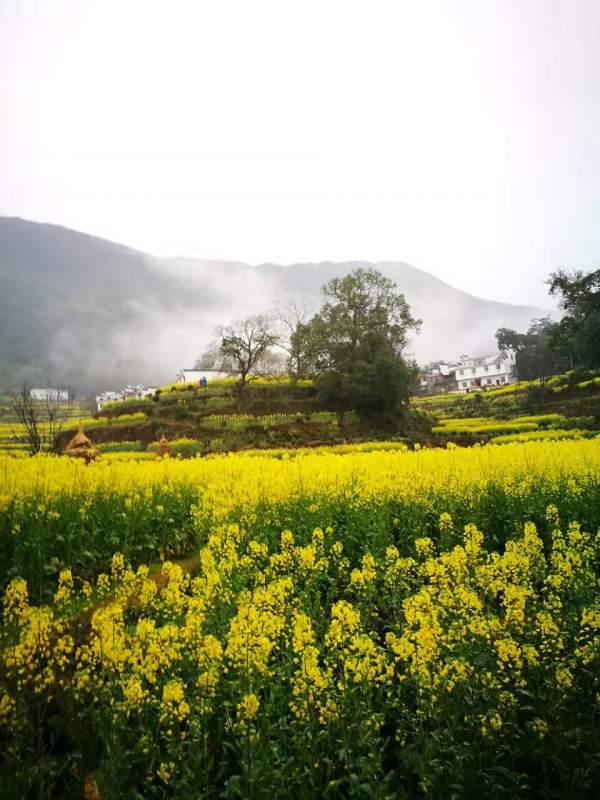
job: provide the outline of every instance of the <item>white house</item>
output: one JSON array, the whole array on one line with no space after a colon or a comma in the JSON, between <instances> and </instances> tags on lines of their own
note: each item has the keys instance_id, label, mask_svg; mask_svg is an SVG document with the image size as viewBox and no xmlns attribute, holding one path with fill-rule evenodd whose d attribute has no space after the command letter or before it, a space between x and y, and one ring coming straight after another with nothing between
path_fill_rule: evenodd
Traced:
<instances>
[{"instance_id":1,"label":"white house","mask_svg":"<svg viewBox=\"0 0 600 800\"><path fill-rule=\"evenodd\" d=\"M184 369L177 375L177 383L194 383L198 384L204 377L210 384L210 380L214 380L228 377L232 377L232 373L214 370L188 370Z\"/></svg>"},{"instance_id":2,"label":"white house","mask_svg":"<svg viewBox=\"0 0 600 800\"><path fill-rule=\"evenodd\" d=\"M453 369L450 365L443 362L437 362L423 368L420 373L420 378L419 382L420 390L423 394L436 393L442 393L456 391L457 387Z\"/></svg>"},{"instance_id":3,"label":"white house","mask_svg":"<svg viewBox=\"0 0 600 800\"><path fill-rule=\"evenodd\" d=\"M472 358L464 355L459 362L453 366L459 391L476 390L511 384L516 382L515 360L512 352L498 354Z\"/></svg>"},{"instance_id":4,"label":"white house","mask_svg":"<svg viewBox=\"0 0 600 800\"><path fill-rule=\"evenodd\" d=\"M101 411L103 407L106 403L132 398L136 398L140 399L153 396L157 392L157 387L150 387L143 385L138 385L134 386L126 386L120 391L106 391L95 397L98 411Z\"/></svg>"},{"instance_id":5,"label":"white house","mask_svg":"<svg viewBox=\"0 0 600 800\"><path fill-rule=\"evenodd\" d=\"M96 399L97 410L101 411L103 407L106 403L121 400L122 396L120 392L106 391L95 397Z\"/></svg>"},{"instance_id":6,"label":"white house","mask_svg":"<svg viewBox=\"0 0 600 800\"><path fill-rule=\"evenodd\" d=\"M29 395L32 400L47 402L67 403L69 400L69 394L68 390L46 387L48 388L34 388L29 391Z\"/></svg>"},{"instance_id":7,"label":"white house","mask_svg":"<svg viewBox=\"0 0 600 800\"><path fill-rule=\"evenodd\" d=\"M124 387L120 394L122 399L132 398L136 398L140 399L152 396L157 391L157 387L151 387L144 385L138 385L140 384L134 386L128 385Z\"/></svg>"}]
</instances>

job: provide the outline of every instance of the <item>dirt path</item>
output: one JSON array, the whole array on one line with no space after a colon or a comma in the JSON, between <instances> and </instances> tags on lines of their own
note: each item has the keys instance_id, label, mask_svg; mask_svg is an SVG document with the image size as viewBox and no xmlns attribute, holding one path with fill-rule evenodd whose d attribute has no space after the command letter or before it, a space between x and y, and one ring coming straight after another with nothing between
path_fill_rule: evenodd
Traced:
<instances>
[{"instance_id":1,"label":"dirt path","mask_svg":"<svg viewBox=\"0 0 600 800\"><path fill-rule=\"evenodd\" d=\"M179 566L183 571L188 573L193 576L199 571L200 563L198 555L182 559L168 559L170 563ZM162 573L163 562L155 562L149 566L149 573L148 577L154 582L159 590L164 588L168 581L168 577Z\"/></svg>"}]
</instances>

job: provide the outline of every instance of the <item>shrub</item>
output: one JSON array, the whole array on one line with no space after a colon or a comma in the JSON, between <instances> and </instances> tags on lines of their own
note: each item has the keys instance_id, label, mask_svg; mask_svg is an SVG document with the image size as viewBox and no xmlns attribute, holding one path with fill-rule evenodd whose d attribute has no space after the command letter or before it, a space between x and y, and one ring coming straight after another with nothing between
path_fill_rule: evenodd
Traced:
<instances>
[{"instance_id":1,"label":"shrub","mask_svg":"<svg viewBox=\"0 0 600 800\"><path fill-rule=\"evenodd\" d=\"M142 443L139 441L121 441L119 442L115 442L101 443L97 445L97 449L102 453L109 453L131 451L131 452L140 451L142 448Z\"/></svg>"}]
</instances>

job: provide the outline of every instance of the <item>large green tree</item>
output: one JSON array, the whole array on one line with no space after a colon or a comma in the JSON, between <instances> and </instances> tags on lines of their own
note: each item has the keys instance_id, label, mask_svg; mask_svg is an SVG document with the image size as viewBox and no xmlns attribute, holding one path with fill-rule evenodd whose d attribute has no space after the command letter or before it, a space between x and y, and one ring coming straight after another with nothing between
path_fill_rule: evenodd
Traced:
<instances>
[{"instance_id":1,"label":"large green tree","mask_svg":"<svg viewBox=\"0 0 600 800\"><path fill-rule=\"evenodd\" d=\"M515 365L519 380L538 381L543 384L553 375L565 371L570 365L568 354L562 346L558 346L554 340L554 336L559 326L548 317L532 320L526 333L519 333L513 329L501 328L496 333L498 347L502 352L511 351L515 354Z\"/></svg>"},{"instance_id":2,"label":"large green tree","mask_svg":"<svg viewBox=\"0 0 600 800\"><path fill-rule=\"evenodd\" d=\"M581 271L566 272L562 269L552 274L548 282L550 294L558 298L560 307L566 312L553 334L553 341L556 347L567 347L571 353L575 366L581 368L600 368L600 269L586 274Z\"/></svg>"},{"instance_id":3,"label":"large green tree","mask_svg":"<svg viewBox=\"0 0 600 800\"><path fill-rule=\"evenodd\" d=\"M323 400L338 411L355 410L362 415L394 413L408 400L416 373L415 366L404 358L409 332L419 328L421 322L412 316L408 303L392 281L374 269L358 269L343 277L332 280L321 289L328 300L309 322L298 327L292 340L293 345L302 351L302 362L307 372L313 374Z\"/></svg>"}]
</instances>

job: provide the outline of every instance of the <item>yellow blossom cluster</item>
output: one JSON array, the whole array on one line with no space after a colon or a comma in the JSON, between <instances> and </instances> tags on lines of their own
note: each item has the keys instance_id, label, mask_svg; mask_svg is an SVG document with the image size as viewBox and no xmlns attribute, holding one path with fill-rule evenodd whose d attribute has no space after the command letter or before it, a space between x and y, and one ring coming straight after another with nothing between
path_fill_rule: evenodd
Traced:
<instances>
[{"instance_id":1,"label":"yellow blossom cluster","mask_svg":"<svg viewBox=\"0 0 600 800\"><path fill-rule=\"evenodd\" d=\"M101 491L129 497L132 508L151 499L153 488L166 484L174 492L185 486L197 487L202 512L223 519L231 509L241 506L253 510L260 501L274 502L300 496L342 496L357 488L365 501L386 497L409 499L434 490L478 491L492 480L500 480L505 484L519 483L525 474L530 478L540 475L550 482L566 474L582 476L600 470L600 439L571 442L537 442L499 447L400 450L392 451L380 450L337 455L334 449L283 459L257 454L250 457L232 454L206 459L111 463L99 461L88 466L75 459L45 456L28 459L6 459L0 490L0 511L9 504L26 502L28 498L44 495L47 500L73 493L88 498Z\"/></svg>"},{"instance_id":2,"label":"yellow blossom cluster","mask_svg":"<svg viewBox=\"0 0 600 800\"><path fill-rule=\"evenodd\" d=\"M194 483L195 503L188 513L199 543L194 557L178 562L167 555L159 566L137 565L134 546L111 555L95 575L60 564L46 602L34 604L35 586L17 577L6 583L0 634L0 734L7 743L5 756L26 782L26 769L18 766L61 731L61 748L108 787L106 796L192 796L228 794L264 796L274 786L289 796L349 796L348 781L385 787L384 797L416 777L436 797L467 774L471 787L500 781L505 795L519 778L509 771L522 755L540 770L538 786L547 785L547 761L573 764L575 747L593 747L600 693L600 542L592 504L587 505L600 465L597 443L583 442L581 451L568 442L555 445L563 458L561 468L546 460L548 444L434 451L307 455L287 460L225 457L204 462L119 465L112 475L102 465L64 467L60 459L30 459L23 471L47 492L39 498L16 469L12 473L10 540L19 510L35 496L35 519L42 528L59 499L82 491L123 493L123 531L160 488L175 495ZM448 504L441 513L436 498L470 498L489 490L484 520L459 519ZM530 513L531 486L562 486L535 515ZM76 525L95 515L98 507L85 501ZM169 525L166 500L154 518L155 525ZM505 506L492 503L497 485L511 490L502 495ZM509 527L495 522L511 506ZM574 765L563 776L565 784L579 773ZM419 517L410 518L411 503L421 503ZM592 753L588 775L597 780Z\"/></svg>"}]
</instances>

